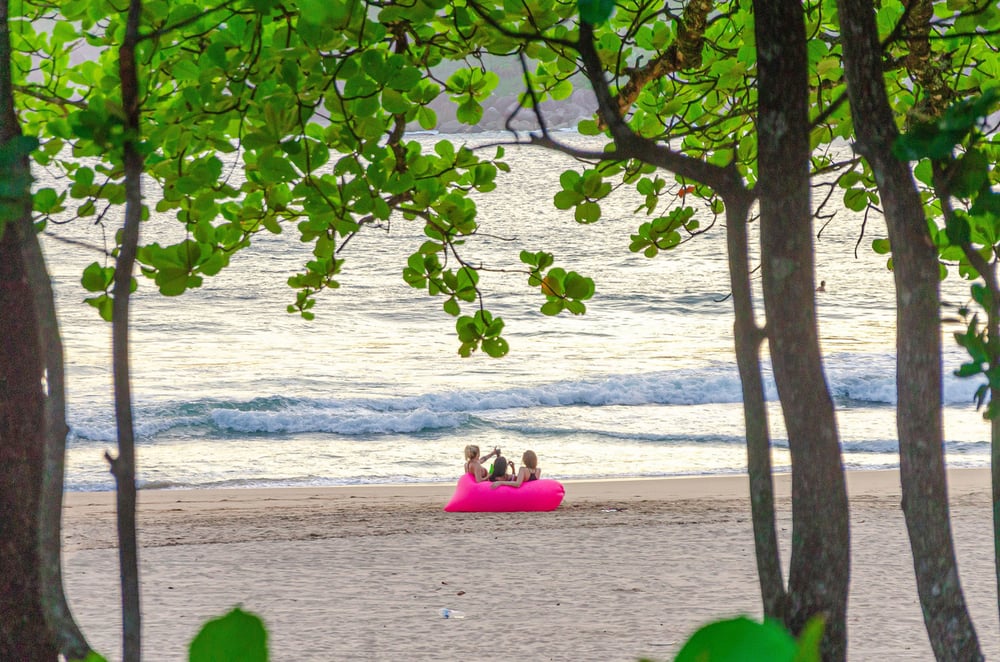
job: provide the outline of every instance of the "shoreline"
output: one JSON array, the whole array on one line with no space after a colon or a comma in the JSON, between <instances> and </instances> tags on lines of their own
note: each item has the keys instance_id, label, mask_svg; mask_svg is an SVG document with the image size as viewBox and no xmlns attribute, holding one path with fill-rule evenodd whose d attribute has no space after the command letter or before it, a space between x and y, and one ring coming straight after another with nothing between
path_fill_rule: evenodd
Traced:
<instances>
[{"instance_id":1,"label":"shoreline","mask_svg":"<svg viewBox=\"0 0 1000 662\"><path fill-rule=\"evenodd\" d=\"M203 502L207 494L221 503L253 502L260 499L285 502L341 497L380 499L390 497L402 497L423 501L442 499L442 506L454 489L454 483L436 482L292 487L251 487L140 489L137 497L140 508L159 508L166 504ZM587 500L607 498L625 499L653 498L663 500L686 499L732 499L749 498L747 473L718 475L712 474L659 477L580 479L559 480L566 486L567 499L576 498ZM849 496L901 494L899 469L847 469L845 473ZM990 488L990 468L953 468L947 470L949 495L954 496ZM63 508L75 508L114 503L115 490L65 492ZM776 498L790 498L791 473L773 474Z\"/></svg>"},{"instance_id":2,"label":"shoreline","mask_svg":"<svg viewBox=\"0 0 1000 662\"><path fill-rule=\"evenodd\" d=\"M261 616L268 627L270 655L273 661L493 659L498 647L521 646L537 660L635 661L642 655L661 662L672 658L689 634L709 620L740 614L761 617L746 475L725 476L564 481L567 497L557 510L546 513L445 513L442 509L454 486L448 484L303 488L256 488L140 491L138 513L144 651L151 660L185 660L187 644L203 622L238 605ZM848 619L849 659L933 660L922 621L900 501L898 470L846 472L851 500L852 574ZM114 492L67 493L64 512L64 577L68 601L89 642L112 661L121 653ZM1000 655L988 469L949 470L949 495L960 577L987 660ZM775 476L777 528L786 580L791 532L789 474ZM437 612L444 607L465 611L464 620L443 620Z\"/></svg>"}]
</instances>

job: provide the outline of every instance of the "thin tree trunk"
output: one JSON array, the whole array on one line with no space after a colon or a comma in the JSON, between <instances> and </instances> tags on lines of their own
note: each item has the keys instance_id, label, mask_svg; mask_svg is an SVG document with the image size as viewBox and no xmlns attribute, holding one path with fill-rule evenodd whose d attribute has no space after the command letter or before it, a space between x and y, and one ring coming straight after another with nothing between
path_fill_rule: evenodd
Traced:
<instances>
[{"instance_id":1,"label":"thin tree trunk","mask_svg":"<svg viewBox=\"0 0 1000 662\"><path fill-rule=\"evenodd\" d=\"M118 531L121 580L123 628L123 661L136 662L141 658L141 609L139 589L138 552L136 518L136 466L134 432L131 397L129 357L129 308L132 276L138 241L142 207L141 182L143 159L137 145L139 138L139 97L135 50L139 35L138 29L142 6L141 0L130 0L125 36L119 52L119 70L125 119L124 161L126 202L124 227L116 265L113 292L113 350L114 394L119 452L116 458L108 457L117 486Z\"/></svg>"},{"instance_id":2,"label":"thin tree trunk","mask_svg":"<svg viewBox=\"0 0 1000 662\"><path fill-rule=\"evenodd\" d=\"M992 501L994 536L994 554L995 576L998 592L998 610L1000 610L1000 418L993 418L991 422L991 464L992 486ZM993 393L992 397L998 397L1000 394Z\"/></svg>"},{"instance_id":3,"label":"thin tree trunk","mask_svg":"<svg viewBox=\"0 0 1000 662\"><path fill-rule=\"evenodd\" d=\"M825 613L826 623L822 649L824 660L846 659L846 613L849 576L849 536L848 503L833 405L823 371L816 320L810 190L808 87L805 30L802 4L793 0L758 0L754 2L758 66L758 170L761 219L762 279L773 371L784 414L792 462L793 533L790 565L788 626L797 634L811 617Z\"/></svg>"},{"instance_id":4,"label":"thin tree trunk","mask_svg":"<svg viewBox=\"0 0 1000 662\"><path fill-rule=\"evenodd\" d=\"M623 120L618 101L611 95L594 45L592 27L584 23L580 28L579 50L585 71L597 97L599 114L602 124L609 127L614 139L618 156L623 159L636 159L712 187L726 203L728 228L727 235L736 324L736 350L744 397L751 503L759 577L765 614L777 618L785 614L787 597L783 584L775 524L773 479L771 474L769 434L759 359L759 349L762 336L754 321L748 266L746 224L753 198L735 167L721 167L672 151L668 145L661 145L634 133Z\"/></svg>"},{"instance_id":5,"label":"thin tree trunk","mask_svg":"<svg viewBox=\"0 0 1000 662\"><path fill-rule=\"evenodd\" d=\"M62 343L55 310L54 295L41 250L37 241L30 241L22 247L29 279L32 284L33 298L41 336L40 343L43 348L47 392L44 407L45 443L39 522L40 526L39 553L44 615L61 651L70 660L85 658L91 650L70 611L63 588L61 556L62 540L61 532L64 483L66 442L69 431L66 419L65 374Z\"/></svg>"},{"instance_id":6,"label":"thin tree trunk","mask_svg":"<svg viewBox=\"0 0 1000 662\"><path fill-rule=\"evenodd\" d=\"M892 156L891 146L898 133L884 85L881 53L873 5L870 0L838 0L848 92L853 116L865 120L854 122L858 151L869 161L877 179L893 255L897 308L897 426L899 438L902 504L909 534L920 602L931 644L938 660L982 660L982 655L961 588L951 534L942 441L940 307L937 255L929 234L920 199L908 166Z\"/></svg>"},{"instance_id":7,"label":"thin tree trunk","mask_svg":"<svg viewBox=\"0 0 1000 662\"><path fill-rule=\"evenodd\" d=\"M735 349L742 387L752 516L757 567L765 616L783 621L786 616L787 594L785 590L776 531L775 504L767 410L759 356L760 346L765 334L755 323L749 269L747 224L752 197L745 189L741 194L733 193L725 197L726 209L728 257L735 318L734 329Z\"/></svg>"},{"instance_id":8,"label":"thin tree trunk","mask_svg":"<svg viewBox=\"0 0 1000 662\"><path fill-rule=\"evenodd\" d=\"M990 371L995 371L1000 365L1000 283L997 276L996 264L987 262L971 242L965 241L960 245L966 258L983 279L991 297L987 311L986 337ZM1000 588L1000 416L995 416L990 419L991 438L991 471L994 537L994 553L995 581ZM946 227L953 222L954 214L948 177L942 170L939 164L934 163L934 183L937 195L941 201ZM1000 402L1000 388L991 383L989 389L991 407ZM1000 609L1000 595L998 595L998 609Z\"/></svg>"}]
</instances>

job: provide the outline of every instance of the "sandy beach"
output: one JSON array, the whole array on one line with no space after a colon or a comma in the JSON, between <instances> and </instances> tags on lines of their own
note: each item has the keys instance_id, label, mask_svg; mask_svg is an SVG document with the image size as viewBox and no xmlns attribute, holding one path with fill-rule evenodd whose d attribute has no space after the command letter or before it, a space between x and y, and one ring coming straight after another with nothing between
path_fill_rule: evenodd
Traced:
<instances>
[{"instance_id":1,"label":"sandy beach","mask_svg":"<svg viewBox=\"0 0 1000 662\"><path fill-rule=\"evenodd\" d=\"M188 644L204 620L238 605L261 616L269 629L272 661L371 660L484 660L510 655L529 660L670 660L691 631L710 619L737 614L761 616L745 476L567 482L565 502L551 513L483 514L443 513L452 485L140 492L139 514L142 584L144 660L186 660ZM852 575L849 612L850 660L933 660L918 605L896 471L848 472L852 511ZM64 576L69 602L91 644L112 660L120 657L120 623L113 493L69 493L64 514ZM994 578L988 471L956 470L950 473L951 512L963 585L987 660L1000 658L1000 634ZM785 568L791 527L788 476L778 476L778 516ZM443 606L465 612L464 620L444 620L438 612Z\"/></svg>"}]
</instances>

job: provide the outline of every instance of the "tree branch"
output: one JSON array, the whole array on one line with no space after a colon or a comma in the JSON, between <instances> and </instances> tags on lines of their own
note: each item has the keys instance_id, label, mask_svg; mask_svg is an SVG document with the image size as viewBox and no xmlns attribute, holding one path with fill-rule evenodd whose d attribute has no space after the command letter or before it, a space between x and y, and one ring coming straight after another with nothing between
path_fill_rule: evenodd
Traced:
<instances>
[{"instance_id":1,"label":"tree branch","mask_svg":"<svg viewBox=\"0 0 1000 662\"><path fill-rule=\"evenodd\" d=\"M708 16L714 5L714 0L691 0L684 8L675 40L665 51L641 68L625 69L629 79L620 89L614 100L620 115L624 116L626 112L635 102L644 87L650 82L681 70L700 67L702 60L701 53Z\"/></svg>"}]
</instances>

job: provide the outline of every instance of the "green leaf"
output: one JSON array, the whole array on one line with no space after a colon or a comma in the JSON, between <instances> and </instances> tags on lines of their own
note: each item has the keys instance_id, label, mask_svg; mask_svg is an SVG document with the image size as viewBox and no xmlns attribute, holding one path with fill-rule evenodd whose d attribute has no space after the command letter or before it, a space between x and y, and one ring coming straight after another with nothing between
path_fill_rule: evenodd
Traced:
<instances>
[{"instance_id":1,"label":"green leaf","mask_svg":"<svg viewBox=\"0 0 1000 662\"><path fill-rule=\"evenodd\" d=\"M994 192L988 188L984 188L976 197L974 203L969 209L969 213L974 216L992 216L1000 219L1000 194Z\"/></svg>"},{"instance_id":2,"label":"green leaf","mask_svg":"<svg viewBox=\"0 0 1000 662\"><path fill-rule=\"evenodd\" d=\"M989 172L991 165L989 159L981 150L973 149L962 155L949 170L950 194L960 198L969 198L989 184Z\"/></svg>"},{"instance_id":3,"label":"green leaf","mask_svg":"<svg viewBox=\"0 0 1000 662\"><path fill-rule=\"evenodd\" d=\"M418 108L416 117L418 122L422 129L427 130L431 130L435 128L437 124L437 119L436 112L432 109L426 106L422 106Z\"/></svg>"},{"instance_id":4,"label":"green leaf","mask_svg":"<svg viewBox=\"0 0 1000 662\"><path fill-rule=\"evenodd\" d=\"M721 662L796 662L797 646L792 636L780 625L773 621L757 622L745 617L739 617L734 619L718 621L707 625L696 631L677 654L674 662L699 662L704 661Z\"/></svg>"},{"instance_id":5,"label":"green leaf","mask_svg":"<svg viewBox=\"0 0 1000 662\"><path fill-rule=\"evenodd\" d=\"M41 188L34 195L34 209L40 213L45 214L56 213L61 210L60 197L54 189L50 188Z\"/></svg>"},{"instance_id":6,"label":"green leaf","mask_svg":"<svg viewBox=\"0 0 1000 662\"><path fill-rule=\"evenodd\" d=\"M475 322L474 318L467 316L461 316L456 322L456 331L459 338L463 343L477 342L481 336Z\"/></svg>"},{"instance_id":7,"label":"green leaf","mask_svg":"<svg viewBox=\"0 0 1000 662\"><path fill-rule=\"evenodd\" d=\"M973 299L983 308L988 312L991 305L991 295L988 287L981 283L973 283L970 287L970 293Z\"/></svg>"},{"instance_id":8,"label":"green leaf","mask_svg":"<svg viewBox=\"0 0 1000 662\"><path fill-rule=\"evenodd\" d=\"M470 99L458 105L456 112L456 116L459 122L470 125L477 125L482 118L483 112L483 108L475 99Z\"/></svg>"},{"instance_id":9,"label":"green leaf","mask_svg":"<svg viewBox=\"0 0 1000 662\"><path fill-rule=\"evenodd\" d=\"M582 194L572 190L563 190L556 193L554 197L554 205L556 208L565 210L572 208L584 199Z\"/></svg>"},{"instance_id":10,"label":"green leaf","mask_svg":"<svg viewBox=\"0 0 1000 662\"><path fill-rule=\"evenodd\" d=\"M578 7L581 19L585 22L592 25L600 25L609 19L615 8L614 0L578 0Z\"/></svg>"},{"instance_id":11,"label":"green leaf","mask_svg":"<svg viewBox=\"0 0 1000 662\"><path fill-rule=\"evenodd\" d=\"M892 151L897 158L906 161L913 161L928 158L939 160L950 157L955 145L964 137L964 132L948 131L939 131L935 125L919 125L906 134L899 136L893 143Z\"/></svg>"},{"instance_id":12,"label":"green leaf","mask_svg":"<svg viewBox=\"0 0 1000 662\"><path fill-rule=\"evenodd\" d=\"M177 58L172 62L171 69L171 75L179 81L196 81L200 78L201 72L198 66L193 60L186 58Z\"/></svg>"},{"instance_id":13,"label":"green leaf","mask_svg":"<svg viewBox=\"0 0 1000 662\"><path fill-rule=\"evenodd\" d=\"M422 79L423 75L421 71L415 67L411 66L403 66L393 71L389 77L388 84L393 88L400 91L406 92L418 86Z\"/></svg>"},{"instance_id":14,"label":"green leaf","mask_svg":"<svg viewBox=\"0 0 1000 662\"><path fill-rule=\"evenodd\" d=\"M490 356L494 358L500 358L506 355L509 351L509 346L506 340L500 337L484 339L481 344L483 350Z\"/></svg>"},{"instance_id":15,"label":"green leaf","mask_svg":"<svg viewBox=\"0 0 1000 662\"><path fill-rule=\"evenodd\" d=\"M381 98L384 109L391 114L400 114L405 113L410 107L409 101L404 97L403 93L391 88L385 88L382 92Z\"/></svg>"},{"instance_id":16,"label":"green leaf","mask_svg":"<svg viewBox=\"0 0 1000 662\"><path fill-rule=\"evenodd\" d=\"M824 617L816 616L808 620L799 637L799 650L795 658L795 662L819 662L821 658L820 648L825 627Z\"/></svg>"},{"instance_id":17,"label":"green leaf","mask_svg":"<svg viewBox=\"0 0 1000 662\"><path fill-rule=\"evenodd\" d=\"M844 196L844 203L847 208L856 211L863 211L867 206L869 201L867 189L862 188L850 188L845 191Z\"/></svg>"},{"instance_id":18,"label":"green leaf","mask_svg":"<svg viewBox=\"0 0 1000 662\"><path fill-rule=\"evenodd\" d=\"M561 187L566 190L575 190L582 179L580 173L574 170L567 170L560 175L559 180Z\"/></svg>"},{"instance_id":19,"label":"green leaf","mask_svg":"<svg viewBox=\"0 0 1000 662\"><path fill-rule=\"evenodd\" d=\"M176 296L182 294L189 287L190 272L187 268L181 267L165 267L159 269L155 277L155 281L161 293L167 296Z\"/></svg>"},{"instance_id":20,"label":"green leaf","mask_svg":"<svg viewBox=\"0 0 1000 662\"><path fill-rule=\"evenodd\" d=\"M114 274L114 268L110 267L102 267L99 263L95 262L89 265L84 269L81 280L81 283L85 290L92 292L103 292L107 290L113 280Z\"/></svg>"},{"instance_id":21,"label":"green leaf","mask_svg":"<svg viewBox=\"0 0 1000 662\"><path fill-rule=\"evenodd\" d=\"M963 378L974 376L983 372L981 364L975 363L964 363L953 373L957 376Z\"/></svg>"},{"instance_id":22,"label":"green leaf","mask_svg":"<svg viewBox=\"0 0 1000 662\"><path fill-rule=\"evenodd\" d=\"M971 238L971 228L966 218L962 215L956 212L949 217L946 227L946 234L950 242L954 245L963 245L969 242Z\"/></svg>"},{"instance_id":23,"label":"green leaf","mask_svg":"<svg viewBox=\"0 0 1000 662\"><path fill-rule=\"evenodd\" d=\"M593 296L595 289L594 280L580 275L575 272L570 272L565 279L565 292L567 297L578 300L587 300Z\"/></svg>"},{"instance_id":24,"label":"green leaf","mask_svg":"<svg viewBox=\"0 0 1000 662\"><path fill-rule=\"evenodd\" d=\"M891 252L891 248L889 240L884 238L879 239L872 240L872 247L873 251L877 254L887 254Z\"/></svg>"},{"instance_id":25,"label":"green leaf","mask_svg":"<svg viewBox=\"0 0 1000 662\"><path fill-rule=\"evenodd\" d=\"M554 300L547 302L541 306L540 310L544 315L551 316L558 315L564 307L562 300Z\"/></svg>"},{"instance_id":26,"label":"green leaf","mask_svg":"<svg viewBox=\"0 0 1000 662\"><path fill-rule=\"evenodd\" d=\"M577 222L588 224L593 223L599 220L601 215L601 208L599 204L595 202L583 202L576 207L575 218Z\"/></svg>"},{"instance_id":27,"label":"green leaf","mask_svg":"<svg viewBox=\"0 0 1000 662\"><path fill-rule=\"evenodd\" d=\"M267 633L260 618L237 608L222 617L208 621L190 644L189 662L268 662L267 642Z\"/></svg>"},{"instance_id":28,"label":"green leaf","mask_svg":"<svg viewBox=\"0 0 1000 662\"><path fill-rule=\"evenodd\" d=\"M85 302L94 307L98 310L100 316L104 321L111 322L113 317L113 299L106 294L102 294L99 296L85 299Z\"/></svg>"}]
</instances>

